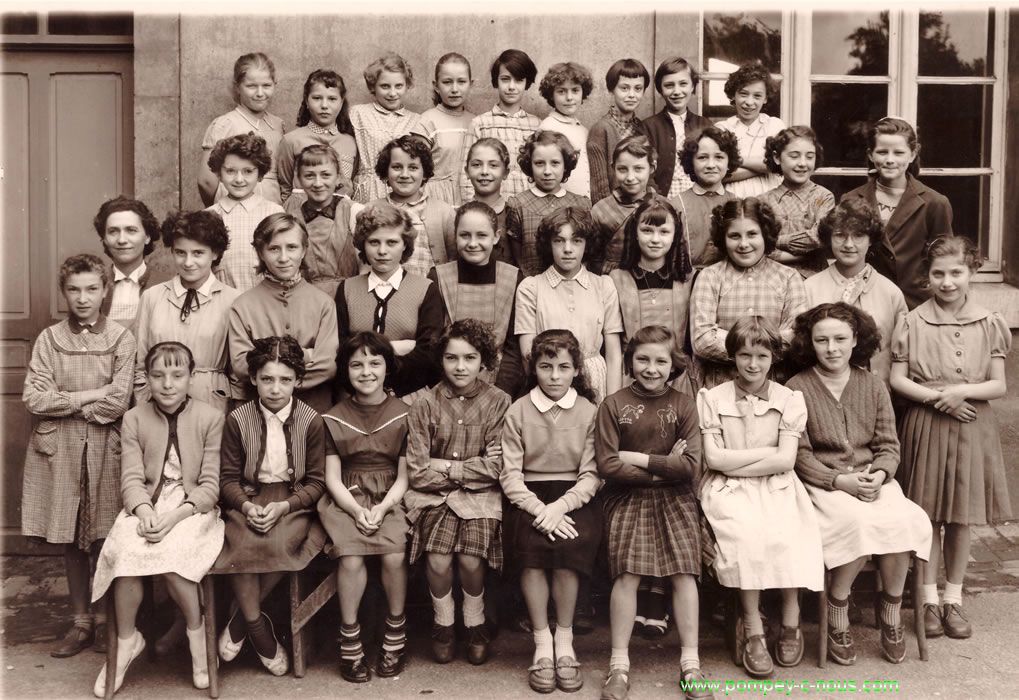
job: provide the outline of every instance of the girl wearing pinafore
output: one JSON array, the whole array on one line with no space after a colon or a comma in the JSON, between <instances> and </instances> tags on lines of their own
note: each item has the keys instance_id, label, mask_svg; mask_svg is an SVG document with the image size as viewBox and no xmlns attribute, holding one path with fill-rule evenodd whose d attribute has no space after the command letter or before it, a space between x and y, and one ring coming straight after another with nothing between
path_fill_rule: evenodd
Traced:
<instances>
[{"instance_id":1,"label":"girl wearing pinafore","mask_svg":"<svg viewBox=\"0 0 1019 700\"><path fill-rule=\"evenodd\" d=\"M924 509L934 528L933 548L925 574L925 624L931 636L970 637L971 626L962 614L961 588L969 558L970 527L1012 519L998 423L988 401L1006 394L1005 358L1011 347L1011 333L1002 316L979 305L970 294L970 279L980 265L980 255L970 239L947 235L934 240L927 252L928 279L934 297L911 310L897 328L892 343L892 389L911 401L898 426L903 456L899 478L909 497ZM946 580L943 601L939 601L936 587L943 546Z\"/></svg>"},{"instance_id":2,"label":"girl wearing pinafore","mask_svg":"<svg viewBox=\"0 0 1019 700\"><path fill-rule=\"evenodd\" d=\"M768 676L774 667L767 650L759 607L761 590L782 589L782 625L774 659L780 666L794 666L801 660L804 646L799 617L799 590L802 586L818 592L822 588L823 564L820 535L814 509L806 490L793 472L799 438L805 429L807 416L802 394L767 379L772 361L780 355L782 342L774 326L757 316L739 320L727 334L726 345L737 366L738 378L710 389L700 389L697 401L707 471L700 492L701 505L715 538L714 572L721 586L738 589L743 612L737 630L736 652L750 676Z\"/></svg>"}]
</instances>

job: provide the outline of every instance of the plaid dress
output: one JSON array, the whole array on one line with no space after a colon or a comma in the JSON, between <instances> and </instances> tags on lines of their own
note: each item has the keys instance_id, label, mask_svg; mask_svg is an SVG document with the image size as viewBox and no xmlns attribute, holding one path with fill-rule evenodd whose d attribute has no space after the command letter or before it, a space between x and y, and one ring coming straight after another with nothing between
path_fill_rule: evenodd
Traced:
<instances>
[{"instance_id":1,"label":"plaid dress","mask_svg":"<svg viewBox=\"0 0 1019 700\"><path fill-rule=\"evenodd\" d=\"M375 173L375 166L379 155L385 145L395 138L411 132L417 127L421 115L403 108L393 111L387 110L374 101L370 103L354 105L349 108L349 117L353 126L358 156L358 167L353 184L353 199L358 202L365 203L387 196L387 185Z\"/></svg>"},{"instance_id":2,"label":"plaid dress","mask_svg":"<svg viewBox=\"0 0 1019 700\"><path fill-rule=\"evenodd\" d=\"M215 272L218 279L228 286L242 292L252 288L262 279L262 275L256 272L259 262L258 254L252 245L254 231L260 222L271 214L284 212L283 207L255 193L243 200L237 200L225 196L206 209L217 214L223 219L230 237L230 244Z\"/></svg>"},{"instance_id":3,"label":"plaid dress","mask_svg":"<svg viewBox=\"0 0 1019 700\"><path fill-rule=\"evenodd\" d=\"M519 258L513 262L527 276L538 275L544 268L537 249L537 229L544 218L565 207L577 207L590 211L592 202L586 197L577 195L562 188L555 194L545 194L532 187L509 198L507 202L506 232L520 252Z\"/></svg>"},{"instance_id":4,"label":"plaid dress","mask_svg":"<svg viewBox=\"0 0 1019 700\"><path fill-rule=\"evenodd\" d=\"M517 159L521 146L539 127L541 120L536 116L525 112L522 108L513 114L508 114L496 104L492 109L475 117L470 124L469 130L468 147L464 153L464 161L461 167L462 172L465 168L469 146L481 138L495 138L502 142L508 150L510 158L510 167L502 186L502 194L507 197L523 192L528 188L528 179L519 166ZM463 202L473 198L474 192L469 180L465 177L461 181Z\"/></svg>"},{"instance_id":5,"label":"plaid dress","mask_svg":"<svg viewBox=\"0 0 1019 700\"><path fill-rule=\"evenodd\" d=\"M26 455L21 508L23 535L43 538L50 543L77 543L82 550L106 536L121 508L120 485L120 419L130 403L136 340L120 325L102 318L88 330L70 318L44 330L36 341L25 381L22 399L28 411L39 419L32 434ZM105 398L82 405L78 394L110 384L111 390ZM44 378L56 383L57 390L39 391L32 386L35 378Z\"/></svg>"},{"instance_id":6,"label":"plaid dress","mask_svg":"<svg viewBox=\"0 0 1019 700\"><path fill-rule=\"evenodd\" d=\"M682 574L700 575L701 569L701 546L697 496L701 449L698 414L694 400L668 387L654 396L635 383L612 394L599 407L596 425L595 449L599 472L606 484L603 494L607 548L610 572L613 579L624 573L660 577ZM638 468L620 461L619 451L634 451L649 454L648 469ZM679 439L687 440L683 455L667 457Z\"/></svg>"}]
</instances>

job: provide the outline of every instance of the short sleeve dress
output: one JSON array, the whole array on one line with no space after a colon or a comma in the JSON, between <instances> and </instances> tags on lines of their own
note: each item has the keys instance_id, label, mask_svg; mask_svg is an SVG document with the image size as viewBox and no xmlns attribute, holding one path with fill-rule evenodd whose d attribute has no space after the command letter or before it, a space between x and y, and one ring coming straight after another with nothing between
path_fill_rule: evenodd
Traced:
<instances>
[{"instance_id":1,"label":"short sleeve dress","mask_svg":"<svg viewBox=\"0 0 1019 700\"><path fill-rule=\"evenodd\" d=\"M342 482L359 505L369 509L382 502L397 479L399 459L406 453L408 405L388 395L380 405L364 405L351 398L342 401L323 415L327 433L325 454L340 456ZM318 504L319 517L330 539L324 550L332 559L347 556L366 556L405 552L407 543L408 527L405 511L401 501L390 509L378 530L368 536L358 530L353 517L339 507L327 491Z\"/></svg>"},{"instance_id":2,"label":"short sleeve dress","mask_svg":"<svg viewBox=\"0 0 1019 700\"><path fill-rule=\"evenodd\" d=\"M276 152L285 132L284 122L281 118L266 111L259 116L253 114L242 107L237 105L233 110L217 117L211 122L202 139L202 149L207 154L212 150L218 141L236 135L252 133L265 139L272 161L269 170L256 187L255 192L268 200L277 204L282 203L276 168ZM217 201L227 194L226 188L219 183L214 199Z\"/></svg>"},{"instance_id":3,"label":"short sleeve dress","mask_svg":"<svg viewBox=\"0 0 1019 700\"><path fill-rule=\"evenodd\" d=\"M997 421L988 402L969 399L978 414L973 422L964 423L927 405L911 402L899 424L902 458L899 478L908 496L922 507L934 522L981 524L1011 519L1012 515ZM1005 358L1010 349L1012 334L1000 313L988 311L970 299L954 314L943 309L932 299L921 304L907 314L896 330L892 343L892 361L908 363L907 377L933 390L960 383L976 383L987 381L992 358Z\"/></svg>"},{"instance_id":4,"label":"short sleeve dress","mask_svg":"<svg viewBox=\"0 0 1019 700\"><path fill-rule=\"evenodd\" d=\"M749 125L745 124L735 115L718 123L718 127L732 133L736 136L741 157L745 160L753 158L763 160L765 156L765 146L767 138L778 134L785 126L781 119L761 113L757 119ZM779 174L770 172L738 181L727 183L727 187L737 198L758 197L781 183L782 178Z\"/></svg>"},{"instance_id":5,"label":"short sleeve dress","mask_svg":"<svg viewBox=\"0 0 1019 700\"><path fill-rule=\"evenodd\" d=\"M701 506L716 538L714 568L718 580L723 586L748 590L803 587L818 591L822 589L824 569L820 533L814 508L805 488L790 466L790 471L768 476L736 477L707 469L700 490ZM726 449L737 450L777 446L781 436L800 437L806 427L807 413L802 394L770 381L757 393L745 393L731 380L712 389L700 389L697 399L702 441L714 440Z\"/></svg>"}]
</instances>

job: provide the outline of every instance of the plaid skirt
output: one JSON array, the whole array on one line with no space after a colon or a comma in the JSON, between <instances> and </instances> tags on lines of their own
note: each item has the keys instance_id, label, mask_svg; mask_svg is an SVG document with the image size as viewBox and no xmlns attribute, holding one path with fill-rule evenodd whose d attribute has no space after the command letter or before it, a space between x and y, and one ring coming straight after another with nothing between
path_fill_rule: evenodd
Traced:
<instances>
[{"instance_id":1,"label":"plaid skirt","mask_svg":"<svg viewBox=\"0 0 1019 700\"><path fill-rule=\"evenodd\" d=\"M461 554L478 557L486 560L492 569L501 570L503 564L502 529L500 520L489 518L463 519L458 516L444 503L421 512L414 525L409 560L411 564L415 563L424 552L439 554Z\"/></svg>"},{"instance_id":2,"label":"plaid skirt","mask_svg":"<svg viewBox=\"0 0 1019 700\"><path fill-rule=\"evenodd\" d=\"M614 579L625 572L642 576L666 577L678 574L701 575L700 527L697 500L691 485L669 485L620 489L605 495L605 532L610 575Z\"/></svg>"}]
</instances>

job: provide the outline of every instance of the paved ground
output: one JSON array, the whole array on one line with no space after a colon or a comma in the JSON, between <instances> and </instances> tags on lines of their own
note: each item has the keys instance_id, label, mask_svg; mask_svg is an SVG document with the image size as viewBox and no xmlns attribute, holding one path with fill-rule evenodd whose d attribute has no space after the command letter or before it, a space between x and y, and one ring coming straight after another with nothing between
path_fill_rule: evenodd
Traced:
<instances>
[{"instance_id":1,"label":"paved ground","mask_svg":"<svg viewBox=\"0 0 1019 700\"><path fill-rule=\"evenodd\" d=\"M861 657L856 666L816 668L816 624L805 623L808 652L799 668L782 670L771 680L814 683L791 690L771 690L770 697L844 697L850 684L864 694L866 682L898 681L898 691L882 692L908 698L1019 697L1019 666L1015 650L1019 648L1019 523L979 529L967 584L967 610L977 632L971 640L931 639L929 663L920 662L912 636L908 637L908 661L895 667L879 659L876 629L861 623L855 627ZM328 623L314 638L308 673L303 679L270 677L248 650L221 671L222 698L264 697L301 698L352 696L367 698L507 698L530 697L525 674L531 651L530 635L504 630L495 641L493 658L484 667L472 667L462 660L440 667L427 658L426 618L412 621L409 666L401 677L353 687L340 679L335 668L335 634ZM72 659L59 660L48 657L49 644L64 630L67 608L60 559L48 557L4 557L2 596L2 696L14 698L86 698L103 659L89 650ZM661 643L634 638L632 698L679 697L677 682L678 643L674 636ZM134 663L119 697L200 698L205 694L192 688L186 651L164 660L151 661L143 657ZM762 697L765 693L761 686L752 692L743 689L748 679L729 659L717 625L703 625L701 652L703 665L711 678L731 682L731 690L719 692L718 697ZM609 646L607 624L602 621L595 633L577 639L577 651L584 666L585 688L573 697L597 699ZM329 606L321 614L327 622L336 612ZM817 682L834 684L817 691ZM905 612L907 625L912 612Z\"/></svg>"}]
</instances>

